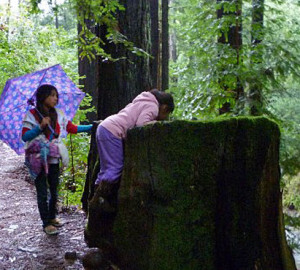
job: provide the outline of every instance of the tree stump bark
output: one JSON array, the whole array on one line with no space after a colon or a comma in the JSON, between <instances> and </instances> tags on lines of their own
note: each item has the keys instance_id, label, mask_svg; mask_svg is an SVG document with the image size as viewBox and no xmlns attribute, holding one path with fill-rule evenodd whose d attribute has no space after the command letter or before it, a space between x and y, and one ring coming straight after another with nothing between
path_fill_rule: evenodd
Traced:
<instances>
[{"instance_id":1,"label":"tree stump bark","mask_svg":"<svg viewBox=\"0 0 300 270\"><path fill-rule=\"evenodd\" d=\"M114 226L114 240L122 259L122 269L138 270L149 269L173 270L177 269L258 270L291 270L296 269L294 260L286 241L282 216L279 163L279 144L280 134L277 124L263 117L251 118L244 117L210 122L186 121L178 121L167 123L160 123L130 130L125 143L125 164L119 192L119 211ZM101 224L96 215L90 215L85 233L87 241L92 239L92 245L101 247Z\"/></svg>"}]
</instances>

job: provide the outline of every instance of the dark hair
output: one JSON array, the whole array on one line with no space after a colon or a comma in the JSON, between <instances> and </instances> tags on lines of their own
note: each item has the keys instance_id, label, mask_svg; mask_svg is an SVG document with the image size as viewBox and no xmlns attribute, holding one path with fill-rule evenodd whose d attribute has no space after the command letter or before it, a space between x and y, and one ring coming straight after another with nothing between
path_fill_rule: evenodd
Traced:
<instances>
[{"instance_id":1,"label":"dark hair","mask_svg":"<svg viewBox=\"0 0 300 270\"><path fill-rule=\"evenodd\" d=\"M59 95L57 89L52 85L48 84L44 84L40 86L39 86L37 90L36 91L36 107L37 109L44 117L49 116L51 119L51 127L55 130L57 118L57 113L55 109L56 108L51 108L47 113L44 109L44 108L43 104L46 98L51 95L51 94L53 90L57 92L56 93L59 100ZM47 136L50 131L47 127L44 132Z\"/></svg>"},{"instance_id":2,"label":"dark hair","mask_svg":"<svg viewBox=\"0 0 300 270\"><path fill-rule=\"evenodd\" d=\"M175 107L173 98L171 94L157 90L158 89L153 89L148 92L152 93L154 95L159 103L159 105L164 105L164 104L168 106L168 111L172 113Z\"/></svg>"}]
</instances>

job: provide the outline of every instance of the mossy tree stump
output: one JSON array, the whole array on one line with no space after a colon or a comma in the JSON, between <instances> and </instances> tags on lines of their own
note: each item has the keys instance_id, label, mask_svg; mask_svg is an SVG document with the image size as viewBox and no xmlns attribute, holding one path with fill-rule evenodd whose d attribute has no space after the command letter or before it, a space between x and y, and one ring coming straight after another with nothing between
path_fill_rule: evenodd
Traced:
<instances>
[{"instance_id":1,"label":"mossy tree stump","mask_svg":"<svg viewBox=\"0 0 300 270\"><path fill-rule=\"evenodd\" d=\"M148 269L159 270L192 269L215 270L296 270L294 260L286 243L282 219L281 196L279 184L280 177L279 168L279 143L280 133L277 125L268 119L260 117L258 118L236 118L211 122L185 121L178 121L167 123L160 123L130 130L125 145L125 165L119 193L119 211L114 227L115 243L123 258L123 269L138 270ZM97 229L87 226L86 234L89 238L97 239ZM89 221L97 222L90 216Z\"/></svg>"}]
</instances>

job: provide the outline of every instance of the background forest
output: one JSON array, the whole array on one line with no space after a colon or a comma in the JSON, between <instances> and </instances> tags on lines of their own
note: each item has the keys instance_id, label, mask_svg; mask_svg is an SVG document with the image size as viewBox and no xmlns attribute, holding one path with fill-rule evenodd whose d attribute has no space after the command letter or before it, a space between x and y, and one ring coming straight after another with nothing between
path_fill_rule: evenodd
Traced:
<instances>
[{"instance_id":1,"label":"background forest","mask_svg":"<svg viewBox=\"0 0 300 270\"><path fill-rule=\"evenodd\" d=\"M193 0L169 0L169 49L170 55L168 91L173 93L176 99L177 107L173 117L179 119L195 119L206 120L218 117L229 117L241 115L265 115L273 119L279 124L282 134L280 159L285 206L292 204L300 208L300 91L300 36L299 27L300 2L295 0L270 1L266 0L205 1ZM7 79L19 76L59 63L75 83L79 83L78 62L78 54L90 60L94 59L94 52L109 58L99 44L93 33L85 32L85 37L82 36L82 26L78 28L78 21L83 24L85 18L79 11L77 0L55 1L0 0L0 92L3 88ZM72 142L67 138L67 144L73 151L75 171L70 167L63 175L62 194L65 204L78 204L84 183L87 163L88 136L80 135L72 138ZM99 1L85 2L97 18L101 18L111 31L109 41L114 42L123 42L128 49L143 57L149 57L143 52L138 50L130 41L115 32L116 24L112 15L117 9L122 10L117 1L110 1L103 9L99 11ZM85 121L87 112L92 109L86 109L91 103L91 97L87 96L82 104L82 108L77 114L75 122Z\"/></svg>"}]
</instances>

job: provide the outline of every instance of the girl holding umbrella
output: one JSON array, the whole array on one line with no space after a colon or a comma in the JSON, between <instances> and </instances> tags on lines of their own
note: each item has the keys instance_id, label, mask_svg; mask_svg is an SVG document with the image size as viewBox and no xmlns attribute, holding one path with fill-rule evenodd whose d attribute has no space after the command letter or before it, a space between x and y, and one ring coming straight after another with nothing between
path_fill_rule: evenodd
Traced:
<instances>
[{"instance_id":1,"label":"girl holding umbrella","mask_svg":"<svg viewBox=\"0 0 300 270\"><path fill-rule=\"evenodd\" d=\"M28 111L23 121L22 132L22 139L25 143L25 162L29 169L30 174L34 181L37 192L37 199L40 216L42 220L44 232L50 235L58 234L58 227L62 226L61 222L56 217L57 190L59 182L59 163L61 158L63 165L67 165L68 159L68 155L67 150L61 139L60 135L64 132L75 134L81 132L87 132L91 130L92 125L75 125L67 120L63 112L55 107L59 101L59 97L57 89L53 85L45 84L39 87L36 92L36 107ZM50 192L50 197L48 201L48 187Z\"/></svg>"}]
</instances>

